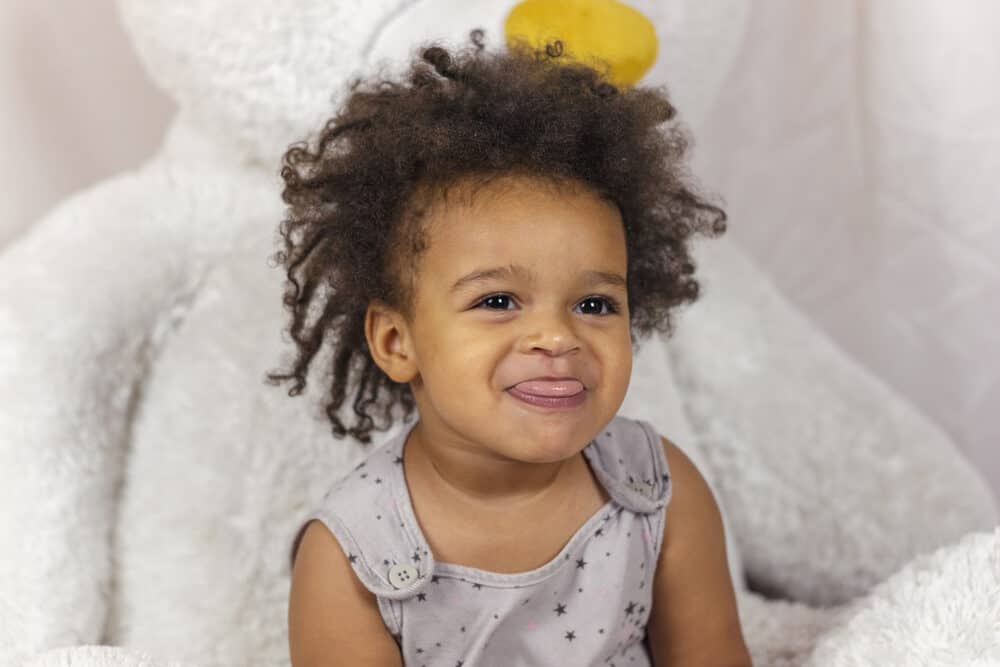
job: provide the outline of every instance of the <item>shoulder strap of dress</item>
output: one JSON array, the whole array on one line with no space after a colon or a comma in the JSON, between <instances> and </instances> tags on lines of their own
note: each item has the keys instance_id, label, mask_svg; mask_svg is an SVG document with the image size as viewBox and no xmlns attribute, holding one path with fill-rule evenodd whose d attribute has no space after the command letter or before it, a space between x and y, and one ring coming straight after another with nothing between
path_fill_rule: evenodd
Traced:
<instances>
[{"instance_id":1,"label":"shoulder strap of dress","mask_svg":"<svg viewBox=\"0 0 1000 667\"><path fill-rule=\"evenodd\" d=\"M648 513L656 512L669 502L672 492L671 478L661 439L655 428L649 422L616 415L582 451L596 476L614 500L623 506L635 512Z\"/></svg>"},{"instance_id":2,"label":"shoulder strap of dress","mask_svg":"<svg viewBox=\"0 0 1000 667\"><path fill-rule=\"evenodd\" d=\"M402 468L402 456L405 439L415 422L411 422L373 451L359 464L332 487L303 525L312 519L322 520L338 540L363 585L376 596L399 600L417 595L431 578L434 564L429 547L418 527L409 499Z\"/></svg>"}]
</instances>

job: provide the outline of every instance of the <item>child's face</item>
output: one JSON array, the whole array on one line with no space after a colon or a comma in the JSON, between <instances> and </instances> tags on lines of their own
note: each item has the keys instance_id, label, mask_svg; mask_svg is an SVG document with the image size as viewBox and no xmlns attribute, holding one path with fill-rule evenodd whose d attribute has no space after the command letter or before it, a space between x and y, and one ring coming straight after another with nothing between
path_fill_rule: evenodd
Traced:
<instances>
[{"instance_id":1,"label":"child's face","mask_svg":"<svg viewBox=\"0 0 1000 667\"><path fill-rule=\"evenodd\" d=\"M423 219L429 243L420 260L414 295L414 315L397 342L409 357L402 379L407 375L423 422L423 437L449 438L456 446L483 447L499 457L527 462L554 462L576 454L616 414L624 398L630 378L632 357L626 287L627 257L623 224L616 206L581 188L559 188L521 176L495 182L479 189L472 200L463 195L431 209ZM573 408L551 409L525 403L507 391L516 383L543 376L577 378L585 388L583 402ZM462 278L487 269L498 269L497 275L467 282ZM596 277L598 273L617 276L622 284Z\"/></svg>"}]
</instances>

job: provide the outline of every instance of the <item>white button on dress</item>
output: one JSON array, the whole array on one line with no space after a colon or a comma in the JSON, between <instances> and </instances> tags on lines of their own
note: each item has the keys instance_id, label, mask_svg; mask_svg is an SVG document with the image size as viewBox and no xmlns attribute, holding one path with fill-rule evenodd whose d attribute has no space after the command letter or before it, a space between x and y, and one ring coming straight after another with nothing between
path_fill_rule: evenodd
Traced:
<instances>
[{"instance_id":1,"label":"white button on dress","mask_svg":"<svg viewBox=\"0 0 1000 667\"><path fill-rule=\"evenodd\" d=\"M640 495L647 498L651 498L653 495L652 490L647 486L638 482L634 482L629 485L632 490L636 492Z\"/></svg>"},{"instance_id":2,"label":"white button on dress","mask_svg":"<svg viewBox=\"0 0 1000 667\"><path fill-rule=\"evenodd\" d=\"M405 564L397 564L390 567L388 571L388 577L390 582L395 588L399 589L408 587L416 581L418 573L417 569L413 566Z\"/></svg>"}]
</instances>

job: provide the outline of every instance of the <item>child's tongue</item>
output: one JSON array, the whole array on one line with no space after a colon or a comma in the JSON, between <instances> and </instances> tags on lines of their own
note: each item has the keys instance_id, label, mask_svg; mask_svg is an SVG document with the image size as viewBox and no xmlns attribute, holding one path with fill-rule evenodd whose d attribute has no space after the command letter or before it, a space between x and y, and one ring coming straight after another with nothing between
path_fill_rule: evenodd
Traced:
<instances>
[{"instance_id":1,"label":"child's tongue","mask_svg":"<svg viewBox=\"0 0 1000 667\"><path fill-rule=\"evenodd\" d=\"M519 382L514 388L523 393L541 396L569 396L577 394L584 389L582 383L576 380L562 380L556 381L534 380Z\"/></svg>"}]
</instances>

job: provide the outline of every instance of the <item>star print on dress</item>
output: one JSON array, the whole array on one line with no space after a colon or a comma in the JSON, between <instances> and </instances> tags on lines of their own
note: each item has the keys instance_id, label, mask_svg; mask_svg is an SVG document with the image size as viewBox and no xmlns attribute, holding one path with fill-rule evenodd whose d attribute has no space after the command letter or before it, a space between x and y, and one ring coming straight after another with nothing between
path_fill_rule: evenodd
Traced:
<instances>
[{"instance_id":1,"label":"star print on dress","mask_svg":"<svg viewBox=\"0 0 1000 667\"><path fill-rule=\"evenodd\" d=\"M329 517L348 559L357 558L352 570L377 598L379 614L399 647L404 665L434 667L509 664L516 655L535 655L535 664L616 664L620 667L652 667L651 658L643 644L652 600L652 583L661 541L666 493L661 507L628 493L626 481L629 476L644 490L669 489L654 483L666 479L662 451L652 447L652 436L623 420L582 453L608 499L571 533L560 536L559 554L531 570L507 573L479 570L471 563L440 561L428 546L435 536L424 534L418 523L404 472L404 438L397 439L373 456L322 502L323 516ZM383 577L391 566L416 569L420 585L396 589ZM375 580L362 581L362 565L382 563L374 568Z\"/></svg>"}]
</instances>

